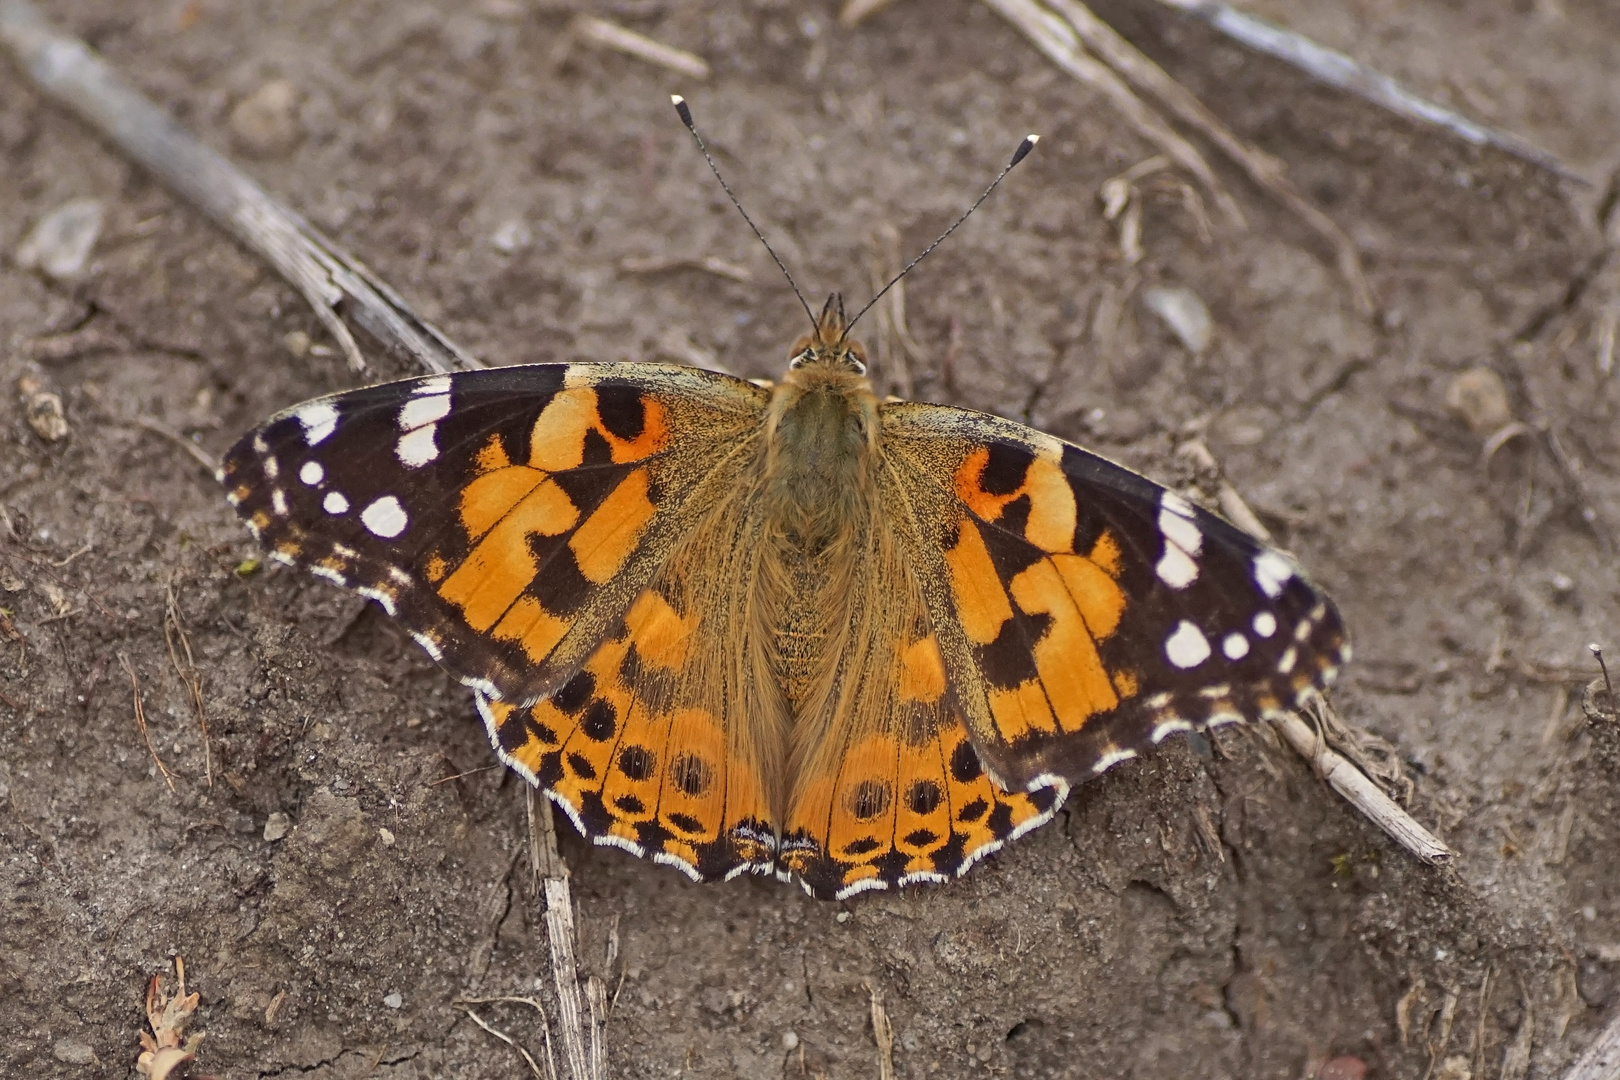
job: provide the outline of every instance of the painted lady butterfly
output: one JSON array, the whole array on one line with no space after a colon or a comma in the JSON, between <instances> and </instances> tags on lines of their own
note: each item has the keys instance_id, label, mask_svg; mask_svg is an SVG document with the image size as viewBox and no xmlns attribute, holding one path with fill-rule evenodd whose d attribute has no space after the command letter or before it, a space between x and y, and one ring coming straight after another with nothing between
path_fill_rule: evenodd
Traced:
<instances>
[{"instance_id":1,"label":"painted lady butterfly","mask_svg":"<svg viewBox=\"0 0 1620 1080\"><path fill-rule=\"evenodd\" d=\"M498 756L563 807L583 835L680 868L696 881L772 872L823 898L949 877L1051 817L1071 787L1181 731L1278 714L1330 680L1349 652L1337 611L1287 557L1149 480L1061 440L986 413L875 397L835 296L774 385L686 367L623 363L520 366L406 380L316 399L275 416L228 452L221 475L231 501L272 556L375 599L451 672L473 689Z\"/></svg>"}]
</instances>

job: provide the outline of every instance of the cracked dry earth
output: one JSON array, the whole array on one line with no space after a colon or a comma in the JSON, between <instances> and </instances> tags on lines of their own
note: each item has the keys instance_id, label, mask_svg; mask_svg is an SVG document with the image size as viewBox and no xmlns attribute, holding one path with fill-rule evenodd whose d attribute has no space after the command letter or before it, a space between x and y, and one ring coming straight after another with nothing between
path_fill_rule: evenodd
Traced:
<instances>
[{"instance_id":1,"label":"cracked dry earth","mask_svg":"<svg viewBox=\"0 0 1620 1080\"><path fill-rule=\"evenodd\" d=\"M671 358L769 377L800 327L796 304L712 181L667 105L671 89L687 93L738 190L811 292L865 293L881 229L914 252L978 191L1026 129L1045 138L1000 194L908 281L912 395L1022 418L1197 493L1210 483L1178 448L1200 437L1263 520L1339 601L1358 648L1334 699L1347 718L1386 739L1415 783L1411 809L1461 852L1453 872L1428 870L1389 844L1262 731L1178 741L1077 791L1059 818L951 885L828 905L761 879L708 887L566 835L585 961L617 994L607 1032L613 1076L876 1077L866 983L885 994L900 1077L1405 1077L1556 1077L1620 1007L1620 752L1579 710L1592 640L1620 644L1618 376L1599 371L1600 327L1620 292L1614 213L1620 18L1607 0L1460 5L1268 0L1253 7L1559 153L1595 181L1586 189L1387 117L1139 0L1097 8L1249 139L1276 155L1361 248L1380 310L1366 319L1297 221L1228 173L1249 228L1217 221L1207 238L1170 175L1144 186L1144 259L1127 266L1095 199L1100 184L1153 153L1097 98L1058 73L984 5L903 0L855 31L838 28L831 3L606 3L600 11L715 64L704 84L566 40L569 13L552 4L319 2L269 6L53 0L46 9L489 362ZM520 786L493 762L469 698L372 607L289 570L243 571L255 548L200 465L145 422L193 436L213 456L273 409L356 382L294 291L0 64L0 250L11 254L38 218L75 197L100 200L106 223L84 276L70 284L0 264L0 1030L0 1074L131 1077L146 980L179 954L199 995L200 1076L518 1077L527 1067L451 1004L460 995L533 994L548 957L527 870ZM1142 305L1147 288L1190 287L1214 313L1214 343L1194 357ZM1491 455L1449 400L1483 379L1524 427ZM169 592L199 677L207 744L170 641ZM60 396L67 435L48 443L30 425L43 394ZM681 266L650 274L625 267L713 257L745 269L747 282ZM488 1019L538 1048L533 1014L490 1009ZM131 672L140 694L160 774L133 718ZM374 378L411 373L377 355Z\"/></svg>"}]
</instances>

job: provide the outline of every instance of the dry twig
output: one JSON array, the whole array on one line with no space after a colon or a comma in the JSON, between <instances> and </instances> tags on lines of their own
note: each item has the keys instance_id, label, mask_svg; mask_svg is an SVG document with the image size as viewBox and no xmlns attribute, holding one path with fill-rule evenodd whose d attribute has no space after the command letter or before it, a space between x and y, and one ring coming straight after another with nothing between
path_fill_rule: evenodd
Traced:
<instances>
[{"instance_id":1,"label":"dry twig","mask_svg":"<svg viewBox=\"0 0 1620 1080\"><path fill-rule=\"evenodd\" d=\"M879 1080L894 1080L895 1074L893 1059L894 1034L892 1024L885 1009L882 992L868 980L863 980L861 985L868 990L870 1001L870 1013L874 1037L878 1048Z\"/></svg>"},{"instance_id":2,"label":"dry twig","mask_svg":"<svg viewBox=\"0 0 1620 1080\"><path fill-rule=\"evenodd\" d=\"M710 66L702 57L673 47L598 17L581 15L572 24L573 33L581 40L614 50L696 80L708 79Z\"/></svg>"},{"instance_id":3,"label":"dry twig","mask_svg":"<svg viewBox=\"0 0 1620 1080\"><path fill-rule=\"evenodd\" d=\"M1158 0L1164 5L1205 20L1216 30L1252 48L1288 63L1320 81L1350 92L1398 115L1439 127L1472 144L1491 146L1568 179L1587 184L1586 180L1551 153L1514 134L1482 124L1413 93L1397 81L1344 54L1318 44L1304 36L1242 12L1216 0Z\"/></svg>"},{"instance_id":4,"label":"dry twig","mask_svg":"<svg viewBox=\"0 0 1620 1080\"><path fill-rule=\"evenodd\" d=\"M1347 801L1400 845L1425 863L1438 866L1448 864L1456 854L1419 823L1347 759L1328 747L1323 737L1295 713L1275 724L1286 742L1298 753Z\"/></svg>"},{"instance_id":5,"label":"dry twig","mask_svg":"<svg viewBox=\"0 0 1620 1080\"><path fill-rule=\"evenodd\" d=\"M479 997L458 999L455 1003L483 1030L511 1046L523 1057L537 1080L558 1080L549 1025L543 1006L533 998L502 996L498 997ZM545 1049L545 1068L543 1072L529 1051L510 1036L492 1026L472 1011L471 1004L513 1003L529 1005L539 1014L543 1033Z\"/></svg>"},{"instance_id":6,"label":"dry twig","mask_svg":"<svg viewBox=\"0 0 1620 1080\"><path fill-rule=\"evenodd\" d=\"M1617 1080L1620 1076L1620 1012L1617 1012L1577 1061L1563 1076L1561 1080Z\"/></svg>"},{"instance_id":7,"label":"dry twig","mask_svg":"<svg viewBox=\"0 0 1620 1080\"><path fill-rule=\"evenodd\" d=\"M340 307L387 348L397 350L435 373L482 365L410 309L398 295L355 258L313 229L304 219L279 203L226 159L201 144L157 106L132 88L80 40L53 30L30 0L0 0L0 37L36 85L50 97L67 106L129 156L267 260L302 293L357 371L366 367L357 343L338 312Z\"/></svg>"},{"instance_id":8,"label":"dry twig","mask_svg":"<svg viewBox=\"0 0 1620 1080\"><path fill-rule=\"evenodd\" d=\"M211 756L211 739L203 702L200 675L193 658L188 636L179 613L173 576L167 585L164 624L164 632L170 658L177 675L186 686L200 727L205 755L205 771L208 786L213 787ZM185 664L181 664L179 652L184 652ZM178 653L175 646L176 638L181 646Z\"/></svg>"},{"instance_id":9,"label":"dry twig","mask_svg":"<svg viewBox=\"0 0 1620 1080\"><path fill-rule=\"evenodd\" d=\"M176 790L171 772L160 759L151 737L145 715L144 706L137 677L127 657L121 652L116 656L131 681L135 721L150 754L171 792Z\"/></svg>"},{"instance_id":10,"label":"dry twig","mask_svg":"<svg viewBox=\"0 0 1620 1080\"><path fill-rule=\"evenodd\" d=\"M557 849L555 827L550 799L532 787L526 787L531 859L536 882L545 900L545 919L549 941L563 1055L571 1080L601 1080L605 1066L605 1045L602 1037L604 996L598 979L591 979L585 993L590 1015L590 1031L587 1037L575 949L576 936L568 870Z\"/></svg>"}]
</instances>

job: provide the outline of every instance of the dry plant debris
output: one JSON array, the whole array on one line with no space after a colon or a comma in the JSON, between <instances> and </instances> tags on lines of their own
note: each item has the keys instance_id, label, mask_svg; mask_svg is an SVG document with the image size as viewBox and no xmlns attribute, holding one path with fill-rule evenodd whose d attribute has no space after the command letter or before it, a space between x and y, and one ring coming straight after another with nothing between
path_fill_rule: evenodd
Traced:
<instances>
[{"instance_id":1,"label":"dry plant debris","mask_svg":"<svg viewBox=\"0 0 1620 1080\"><path fill-rule=\"evenodd\" d=\"M203 1036L199 1032L186 1036L186 1028L192 1021L200 999L198 992L186 993L184 960L176 955L174 962L177 987L172 995L165 995L162 990L162 974L154 974L149 981L146 997L145 1009L150 1030L140 1032L141 1051L136 1064L137 1072L151 1080L168 1080L182 1075L184 1065L195 1057L196 1049Z\"/></svg>"}]
</instances>

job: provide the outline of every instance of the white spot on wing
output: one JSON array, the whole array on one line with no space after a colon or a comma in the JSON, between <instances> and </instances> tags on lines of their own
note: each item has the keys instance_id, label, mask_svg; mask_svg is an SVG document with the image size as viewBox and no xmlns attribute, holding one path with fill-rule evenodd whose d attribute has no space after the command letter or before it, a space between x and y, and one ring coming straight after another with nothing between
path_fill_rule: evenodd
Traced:
<instances>
[{"instance_id":1,"label":"white spot on wing","mask_svg":"<svg viewBox=\"0 0 1620 1080\"><path fill-rule=\"evenodd\" d=\"M299 478L307 486L317 486L324 480L324 469L318 462L308 461L303 464L299 471Z\"/></svg>"},{"instance_id":2,"label":"white spot on wing","mask_svg":"<svg viewBox=\"0 0 1620 1080\"><path fill-rule=\"evenodd\" d=\"M412 394L422 396L444 394L448 394L451 387L451 377L447 375L438 375L424 379L413 388Z\"/></svg>"},{"instance_id":3,"label":"white spot on wing","mask_svg":"<svg viewBox=\"0 0 1620 1080\"><path fill-rule=\"evenodd\" d=\"M1263 611L1256 614L1251 622L1255 633L1262 638L1269 638L1276 632L1277 624L1275 616L1271 612Z\"/></svg>"},{"instance_id":4,"label":"white spot on wing","mask_svg":"<svg viewBox=\"0 0 1620 1080\"><path fill-rule=\"evenodd\" d=\"M362 595L379 603L391 618L395 613L395 594L382 590L365 586L357 586L355 591Z\"/></svg>"},{"instance_id":5,"label":"white spot on wing","mask_svg":"<svg viewBox=\"0 0 1620 1080\"><path fill-rule=\"evenodd\" d=\"M1183 619L1165 641L1165 651L1168 658L1173 665L1184 670L1196 667L1210 656L1211 650L1207 640L1201 631L1189 621Z\"/></svg>"},{"instance_id":6,"label":"white spot on wing","mask_svg":"<svg viewBox=\"0 0 1620 1080\"><path fill-rule=\"evenodd\" d=\"M1266 550L1256 556L1253 563L1255 581L1267 596L1274 599L1281 595L1284 587L1293 576L1293 570L1286 558L1274 551Z\"/></svg>"},{"instance_id":7,"label":"white spot on wing","mask_svg":"<svg viewBox=\"0 0 1620 1080\"><path fill-rule=\"evenodd\" d=\"M1277 669L1280 674L1287 675L1291 673L1294 667L1298 657L1297 651L1294 647L1290 646L1282 655L1279 659Z\"/></svg>"},{"instance_id":8,"label":"white spot on wing","mask_svg":"<svg viewBox=\"0 0 1620 1080\"><path fill-rule=\"evenodd\" d=\"M435 442L436 426L430 424L410 431L399 439L396 448L396 456L402 464L411 469L419 468L435 460L438 455L438 449Z\"/></svg>"},{"instance_id":9,"label":"white spot on wing","mask_svg":"<svg viewBox=\"0 0 1620 1080\"><path fill-rule=\"evenodd\" d=\"M275 513L280 516L286 516L288 512L288 507L285 494L279 487L272 490L272 507Z\"/></svg>"},{"instance_id":10,"label":"white spot on wing","mask_svg":"<svg viewBox=\"0 0 1620 1080\"><path fill-rule=\"evenodd\" d=\"M1150 736L1151 740L1156 744L1161 742L1172 733L1183 731L1190 731L1194 729L1192 723L1180 718L1174 718L1161 723L1154 728Z\"/></svg>"},{"instance_id":11,"label":"white spot on wing","mask_svg":"<svg viewBox=\"0 0 1620 1080\"><path fill-rule=\"evenodd\" d=\"M426 634L418 632L412 632L412 637L428 654L433 660L438 661L442 659L443 653L437 641Z\"/></svg>"},{"instance_id":12,"label":"white spot on wing","mask_svg":"<svg viewBox=\"0 0 1620 1080\"><path fill-rule=\"evenodd\" d=\"M433 396L412 396L400 410L398 421L401 430L410 431L425 425L434 424L449 413L451 400L447 394Z\"/></svg>"},{"instance_id":13,"label":"white spot on wing","mask_svg":"<svg viewBox=\"0 0 1620 1080\"><path fill-rule=\"evenodd\" d=\"M377 536L386 539L398 537L408 525L408 518L403 508L396 497L389 495L380 498L368 505L361 513L361 520L368 530Z\"/></svg>"},{"instance_id":14,"label":"white spot on wing","mask_svg":"<svg viewBox=\"0 0 1620 1080\"><path fill-rule=\"evenodd\" d=\"M279 475L279 464L276 458L272 455L268 455L263 458L262 465L265 475L269 480L274 481L278 479Z\"/></svg>"},{"instance_id":15,"label":"white spot on wing","mask_svg":"<svg viewBox=\"0 0 1620 1080\"><path fill-rule=\"evenodd\" d=\"M1250 646L1246 638L1240 633L1230 633L1222 642L1222 652L1229 660L1238 661L1248 654Z\"/></svg>"},{"instance_id":16,"label":"white spot on wing","mask_svg":"<svg viewBox=\"0 0 1620 1080\"><path fill-rule=\"evenodd\" d=\"M316 402L300 407L293 415L304 429L306 445L316 446L331 435L335 428L338 417L337 411L330 403Z\"/></svg>"},{"instance_id":17,"label":"white spot on wing","mask_svg":"<svg viewBox=\"0 0 1620 1080\"><path fill-rule=\"evenodd\" d=\"M348 499L340 492L332 491L327 494L323 501L323 508L328 514L339 515L346 513L350 507Z\"/></svg>"},{"instance_id":18,"label":"white spot on wing","mask_svg":"<svg viewBox=\"0 0 1620 1080\"><path fill-rule=\"evenodd\" d=\"M1173 544L1167 543L1165 551L1155 568L1158 578L1171 588L1179 590L1185 588L1196 580L1199 572L1197 562L1184 551Z\"/></svg>"},{"instance_id":19,"label":"white spot on wing","mask_svg":"<svg viewBox=\"0 0 1620 1080\"><path fill-rule=\"evenodd\" d=\"M313 574L330 581L340 586L347 586L348 582L343 574L324 566L317 565L310 568Z\"/></svg>"}]
</instances>

